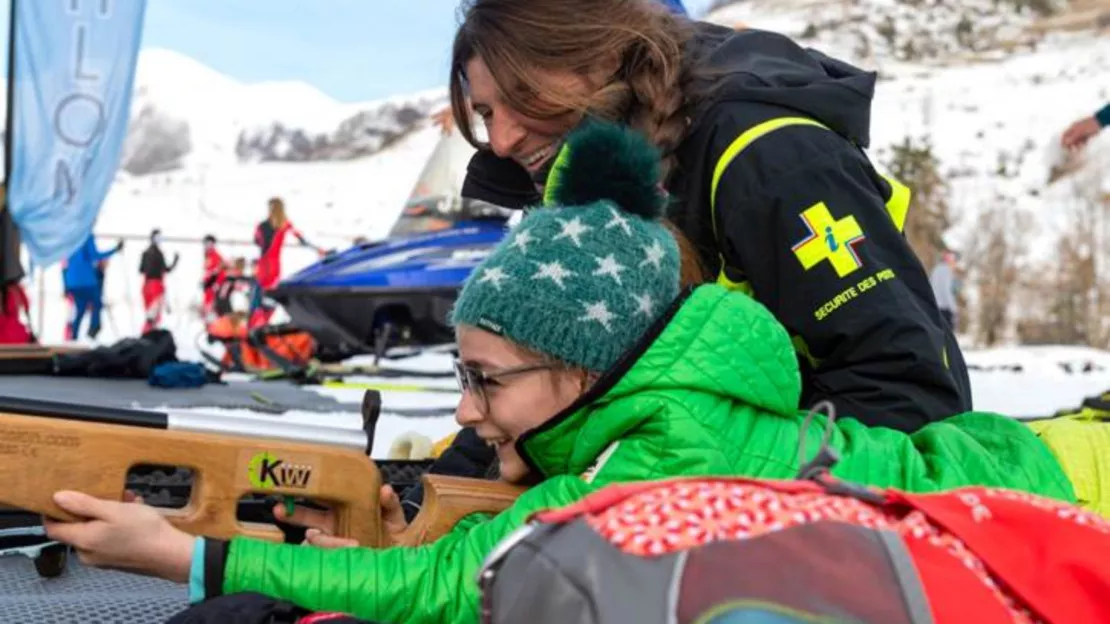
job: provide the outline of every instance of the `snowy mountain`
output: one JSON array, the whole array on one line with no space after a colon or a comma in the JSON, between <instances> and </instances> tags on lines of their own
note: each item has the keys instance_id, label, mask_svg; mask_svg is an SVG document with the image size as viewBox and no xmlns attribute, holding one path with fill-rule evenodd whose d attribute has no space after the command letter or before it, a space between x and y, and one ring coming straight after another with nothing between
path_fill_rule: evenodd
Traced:
<instances>
[{"instance_id":1,"label":"snowy mountain","mask_svg":"<svg viewBox=\"0 0 1110 624\"><path fill-rule=\"evenodd\" d=\"M434 90L386 100L353 104L340 103L304 82L240 83L182 54L162 49L143 49L138 60L129 131L122 154L121 170L137 176L177 169L254 162L295 162L345 160L373 154L411 133L414 123L447 104L445 90Z\"/></svg>"}]
</instances>

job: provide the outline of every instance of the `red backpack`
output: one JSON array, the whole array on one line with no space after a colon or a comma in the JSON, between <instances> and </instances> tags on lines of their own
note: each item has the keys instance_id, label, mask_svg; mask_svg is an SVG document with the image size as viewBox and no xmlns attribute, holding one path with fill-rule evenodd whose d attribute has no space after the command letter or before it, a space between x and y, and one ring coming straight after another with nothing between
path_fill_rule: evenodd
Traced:
<instances>
[{"instance_id":1,"label":"red backpack","mask_svg":"<svg viewBox=\"0 0 1110 624\"><path fill-rule=\"evenodd\" d=\"M925 623L1022 623L1077 624L1110 622L1110 521L1076 506L1020 492L980 486L923 495L859 487L836 480L827 473L836 456L826 449L793 482L711 477L625 484L606 488L569 507L541 513L492 552L479 573L483 622L671 623L678 624Z\"/></svg>"}]
</instances>

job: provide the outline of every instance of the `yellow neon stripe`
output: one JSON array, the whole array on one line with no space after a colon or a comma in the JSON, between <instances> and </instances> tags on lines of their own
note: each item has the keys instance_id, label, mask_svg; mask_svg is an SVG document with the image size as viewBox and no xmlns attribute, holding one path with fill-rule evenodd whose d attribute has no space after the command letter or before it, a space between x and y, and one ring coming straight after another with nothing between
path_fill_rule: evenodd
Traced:
<instances>
[{"instance_id":1,"label":"yellow neon stripe","mask_svg":"<svg viewBox=\"0 0 1110 624\"><path fill-rule=\"evenodd\" d=\"M891 187L891 195L886 205L889 214L899 232L904 230L906 219L910 205L912 193L908 187L890 176L883 176Z\"/></svg>"},{"instance_id":2,"label":"yellow neon stripe","mask_svg":"<svg viewBox=\"0 0 1110 624\"><path fill-rule=\"evenodd\" d=\"M801 125L814 126L829 129L824 125L812 119L801 117L780 117L763 122L745 131L729 145L717 162L711 183L711 210L712 226L715 237L717 236L716 209L716 196L719 183L724 173L733 160L754 141L771 132L786 126Z\"/></svg>"},{"instance_id":3,"label":"yellow neon stripe","mask_svg":"<svg viewBox=\"0 0 1110 624\"><path fill-rule=\"evenodd\" d=\"M742 292L750 296L754 296L754 290L749 281L736 282L731 280L726 274L723 267L717 278L717 284L722 286L731 291L737 291Z\"/></svg>"},{"instance_id":4,"label":"yellow neon stripe","mask_svg":"<svg viewBox=\"0 0 1110 624\"><path fill-rule=\"evenodd\" d=\"M543 205L547 206L551 206L555 204L554 193L560 183L563 170L567 167L570 159L569 144L564 144L557 155L548 174L545 184L543 196Z\"/></svg>"}]
</instances>

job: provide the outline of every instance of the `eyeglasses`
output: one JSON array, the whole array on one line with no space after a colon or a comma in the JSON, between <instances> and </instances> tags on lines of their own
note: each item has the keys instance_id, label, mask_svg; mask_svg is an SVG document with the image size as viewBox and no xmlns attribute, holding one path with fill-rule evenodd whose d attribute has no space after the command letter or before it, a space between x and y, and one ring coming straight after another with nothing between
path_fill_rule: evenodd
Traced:
<instances>
[{"instance_id":1,"label":"eyeglasses","mask_svg":"<svg viewBox=\"0 0 1110 624\"><path fill-rule=\"evenodd\" d=\"M488 372L464 364L457 359L453 363L455 375L460 391L464 393L471 392L478 403L480 411L487 416L489 412L489 401L486 386L492 384L497 384L500 379L505 377L554 368L552 364L534 364Z\"/></svg>"}]
</instances>

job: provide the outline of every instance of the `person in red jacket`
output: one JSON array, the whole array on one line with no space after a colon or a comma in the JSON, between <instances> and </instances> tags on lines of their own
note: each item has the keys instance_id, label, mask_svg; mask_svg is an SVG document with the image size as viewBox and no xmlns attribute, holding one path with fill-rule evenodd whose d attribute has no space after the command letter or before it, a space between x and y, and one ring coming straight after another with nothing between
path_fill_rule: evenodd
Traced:
<instances>
[{"instance_id":1,"label":"person in red jacket","mask_svg":"<svg viewBox=\"0 0 1110 624\"><path fill-rule=\"evenodd\" d=\"M259 223L255 231L254 240L260 251L260 256L257 262L255 276L258 286L263 296L256 309L251 312L251 327L267 323L273 312L273 305L264 296L265 292L275 287L279 282L281 275L281 254L286 236L291 233L304 246L315 249L318 253L322 253L320 249L308 242L305 238L293 225L287 217L282 199L276 197L269 199L268 206L269 213L267 219Z\"/></svg>"},{"instance_id":2,"label":"person in red jacket","mask_svg":"<svg viewBox=\"0 0 1110 624\"><path fill-rule=\"evenodd\" d=\"M205 236L203 240L204 252L204 263L202 288L203 292L203 313L207 321L211 321L214 316L214 307L217 291L226 278L226 266L223 258L216 248L216 237L210 234Z\"/></svg>"},{"instance_id":3,"label":"person in red jacket","mask_svg":"<svg viewBox=\"0 0 1110 624\"><path fill-rule=\"evenodd\" d=\"M0 344L28 344L38 342L29 328L30 322L29 300L25 291L19 281L13 281L5 287L0 289L3 293L0 297L0 307L2 311L0 315ZM27 317L27 324L23 322L22 317L25 313Z\"/></svg>"}]
</instances>

